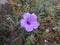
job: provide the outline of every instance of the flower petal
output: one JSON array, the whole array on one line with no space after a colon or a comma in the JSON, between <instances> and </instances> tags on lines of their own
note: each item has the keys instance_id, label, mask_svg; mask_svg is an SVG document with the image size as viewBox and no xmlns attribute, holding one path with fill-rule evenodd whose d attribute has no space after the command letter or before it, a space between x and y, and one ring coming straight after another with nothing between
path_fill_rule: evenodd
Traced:
<instances>
[{"instance_id":1,"label":"flower petal","mask_svg":"<svg viewBox=\"0 0 60 45\"><path fill-rule=\"evenodd\" d=\"M31 14L31 18L34 22L35 21L37 20L37 16L33 13Z\"/></svg>"},{"instance_id":2,"label":"flower petal","mask_svg":"<svg viewBox=\"0 0 60 45\"><path fill-rule=\"evenodd\" d=\"M24 13L23 16L23 18L26 19L30 16L30 13L26 12L28 13Z\"/></svg>"},{"instance_id":3,"label":"flower petal","mask_svg":"<svg viewBox=\"0 0 60 45\"><path fill-rule=\"evenodd\" d=\"M33 30L33 26L31 25L26 25L25 29L26 29L27 32L31 32Z\"/></svg>"},{"instance_id":4,"label":"flower petal","mask_svg":"<svg viewBox=\"0 0 60 45\"><path fill-rule=\"evenodd\" d=\"M37 29L40 24L38 23L40 22L35 21L34 23L33 21L31 25L33 25L33 28L36 29Z\"/></svg>"},{"instance_id":5,"label":"flower petal","mask_svg":"<svg viewBox=\"0 0 60 45\"><path fill-rule=\"evenodd\" d=\"M21 27L25 27L26 25L26 21L23 19L21 19L20 22Z\"/></svg>"}]
</instances>

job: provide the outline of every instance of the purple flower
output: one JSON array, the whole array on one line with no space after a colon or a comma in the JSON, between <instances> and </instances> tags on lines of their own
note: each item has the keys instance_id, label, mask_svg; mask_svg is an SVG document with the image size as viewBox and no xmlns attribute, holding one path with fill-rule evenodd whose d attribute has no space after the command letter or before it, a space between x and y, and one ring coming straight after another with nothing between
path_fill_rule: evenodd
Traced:
<instances>
[{"instance_id":1,"label":"purple flower","mask_svg":"<svg viewBox=\"0 0 60 45\"><path fill-rule=\"evenodd\" d=\"M21 27L25 27L23 28L27 29L25 30L29 32L33 30L33 29L37 29L40 24L39 23L37 20L37 16L33 13L32 14L28 13L24 13L26 14L23 14L23 19L20 20Z\"/></svg>"}]
</instances>

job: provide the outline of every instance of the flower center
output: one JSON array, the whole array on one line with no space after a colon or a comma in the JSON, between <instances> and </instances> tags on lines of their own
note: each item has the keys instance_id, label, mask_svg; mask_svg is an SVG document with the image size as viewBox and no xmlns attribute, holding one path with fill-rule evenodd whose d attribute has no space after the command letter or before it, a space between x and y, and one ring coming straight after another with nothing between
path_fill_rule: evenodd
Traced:
<instances>
[{"instance_id":1,"label":"flower center","mask_svg":"<svg viewBox=\"0 0 60 45\"><path fill-rule=\"evenodd\" d=\"M27 24L30 25L30 23L31 22L27 21Z\"/></svg>"}]
</instances>

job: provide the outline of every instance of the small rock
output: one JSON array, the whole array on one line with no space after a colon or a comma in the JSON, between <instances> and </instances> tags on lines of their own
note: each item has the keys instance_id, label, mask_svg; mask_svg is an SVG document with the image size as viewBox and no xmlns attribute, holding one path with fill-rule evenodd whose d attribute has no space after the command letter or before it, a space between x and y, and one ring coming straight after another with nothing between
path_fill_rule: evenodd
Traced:
<instances>
[{"instance_id":1,"label":"small rock","mask_svg":"<svg viewBox=\"0 0 60 45\"><path fill-rule=\"evenodd\" d=\"M49 32L49 29L46 29L46 32Z\"/></svg>"}]
</instances>

